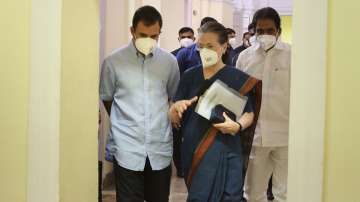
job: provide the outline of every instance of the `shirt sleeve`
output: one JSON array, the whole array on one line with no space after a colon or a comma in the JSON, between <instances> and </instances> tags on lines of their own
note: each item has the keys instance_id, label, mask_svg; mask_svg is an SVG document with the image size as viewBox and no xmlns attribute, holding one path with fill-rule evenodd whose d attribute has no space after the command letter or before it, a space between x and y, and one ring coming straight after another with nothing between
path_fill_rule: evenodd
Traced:
<instances>
[{"instance_id":1,"label":"shirt sleeve","mask_svg":"<svg viewBox=\"0 0 360 202\"><path fill-rule=\"evenodd\" d=\"M116 83L115 74L112 69L112 68L107 61L108 60L105 60L102 65L101 71L100 82L100 86L99 91L100 95L100 99L104 101L109 101L113 100L113 95L114 97Z\"/></svg>"},{"instance_id":2,"label":"shirt sleeve","mask_svg":"<svg viewBox=\"0 0 360 202\"><path fill-rule=\"evenodd\" d=\"M242 68L244 68L241 62L242 62L243 58L244 52L241 52L238 56L236 62L236 68L242 70L243 72L244 69Z\"/></svg>"},{"instance_id":3,"label":"shirt sleeve","mask_svg":"<svg viewBox=\"0 0 360 202\"><path fill-rule=\"evenodd\" d=\"M249 113L254 112L253 107L253 100L251 96L248 96L248 100L246 104L244 109L244 113L247 112Z\"/></svg>"},{"instance_id":4,"label":"shirt sleeve","mask_svg":"<svg viewBox=\"0 0 360 202\"><path fill-rule=\"evenodd\" d=\"M244 109L244 113L247 112L249 113L254 112L255 100L255 93L254 89L252 90L245 95L248 97L248 100L246 104Z\"/></svg>"},{"instance_id":5,"label":"shirt sleeve","mask_svg":"<svg viewBox=\"0 0 360 202\"><path fill-rule=\"evenodd\" d=\"M176 93L179 83L180 77L179 68L177 63L175 59L174 59L171 65L171 71L169 79L168 78L167 89L168 95L170 99L173 99Z\"/></svg>"},{"instance_id":6,"label":"shirt sleeve","mask_svg":"<svg viewBox=\"0 0 360 202\"><path fill-rule=\"evenodd\" d=\"M237 66L237 61L240 53L236 53L232 59L231 61L231 65L235 67L237 67L236 64Z\"/></svg>"},{"instance_id":7,"label":"shirt sleeve","mask_svg":"<svg viewBox=\"0 0 360 202\"><path fill-rule=\"evenodd\" d=\"M185 47L184 49L180 50L177 54L176 56L178 64L179 70L181 75L183 74L186 68L186 60L185 62L187 50Z\"/></svg>"},{"instance_id":8,"label":"shirt sleeve","mask_svg":"<svg viewBox=\"0 0 360 202\"><path fill-rule=\"evenodd\" d=\"M175 95L173 101L175 102L181 100L188 99L188 88L187 75L186 73L181 77L180 82Z\"/></svg>"}]
</instances>

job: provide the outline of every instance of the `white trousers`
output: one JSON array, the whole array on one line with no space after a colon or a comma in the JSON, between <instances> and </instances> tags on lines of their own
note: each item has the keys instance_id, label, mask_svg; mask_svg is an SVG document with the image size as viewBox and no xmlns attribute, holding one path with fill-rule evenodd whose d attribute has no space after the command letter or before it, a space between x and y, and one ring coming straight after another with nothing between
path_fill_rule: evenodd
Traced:
<instances>
[{"instance_id":1,"label":"white trousers","mask_svg":"<svg viewBox=\"0 0 360 202\"><path fill-rule=\"evenodd\" d=\"M288 147L261 147L253 146L250 156L248 167L245 180L244 193L247 202L267 202L267 195L266 193L270 177L273 175L272 182L273 186L272 188L274 196L275 197L274 202L286 202L287 186L288 162Z\"/></svg>"}]
</instances>

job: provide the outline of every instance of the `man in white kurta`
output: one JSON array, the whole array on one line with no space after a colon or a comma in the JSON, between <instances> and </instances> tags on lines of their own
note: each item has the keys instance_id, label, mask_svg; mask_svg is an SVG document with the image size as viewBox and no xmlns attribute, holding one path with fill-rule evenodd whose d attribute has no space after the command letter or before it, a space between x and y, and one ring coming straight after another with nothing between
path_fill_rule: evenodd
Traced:
<instances>
[{"instance_id":1,"label":"man in white kurta","mask_svg":"<svg viewBox=\"0 0 360 202\"><path fill-rule=\"evenodd\" d=\"M281 27L280 18L277 12L271 8L264 8L255 13L254 18L257 42L240 54L236 66L243 71L256 78L262 80L263 84L262 93L262 101L260 113L255 132L252 151L251 152L244 187L244 195L248 202L267 202L267 197L266 192L269 179L273 174L273 193L275 198L274 202L285 202L287 189L288 147L289 117L290 87L291 46L280 40Z\"/></svg>"}]
</instances>

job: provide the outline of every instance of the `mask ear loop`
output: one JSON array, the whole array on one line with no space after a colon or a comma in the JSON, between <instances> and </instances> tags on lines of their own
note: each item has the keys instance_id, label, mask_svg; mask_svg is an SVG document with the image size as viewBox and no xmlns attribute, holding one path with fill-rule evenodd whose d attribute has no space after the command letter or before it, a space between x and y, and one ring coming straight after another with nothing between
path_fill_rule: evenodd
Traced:
<instances>
[{"instance_id":1,"label":"mask ear loop","mask_svg":"<svg viewBox=\"0 0 360 202\"><path fill-rule=\"evenodd\" d=\"M273 46L264 52L268 52L275 47L278 41L278 36L279 38L278 32L275 37L276 38L275 42Z\"/></svg>"},{"instance_id":2,"label":"mask ear loop","mask_svg":"<svg viewBox=\"0 0 360 202\"><path fill-rule=\"evenodd\" d=\"M277 43L279 39L281 34L281 29L280 27L277 31L276 36L276 41Z\"/></svg>"}]
</instances>

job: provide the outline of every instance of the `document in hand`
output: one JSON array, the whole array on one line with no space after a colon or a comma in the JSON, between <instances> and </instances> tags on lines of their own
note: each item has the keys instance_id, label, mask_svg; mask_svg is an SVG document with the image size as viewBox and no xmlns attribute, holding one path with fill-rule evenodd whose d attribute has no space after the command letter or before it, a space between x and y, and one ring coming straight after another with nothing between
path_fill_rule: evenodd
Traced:
<instances>
[{"instance_id":1,"label":"document in hand","mask_svg":"<svg viewBox=\"0 0 360 202\"><path fill-rule=\"evenodd\" d=\"M216 105L221 104L226 108L235 114L237 119L240 118L244 110L245 106L247 102L247 97L242 96L236 91L228 86L220 80L216 80L209 88L200 98L194 111L206 119L210 120L211 111Z\"/></svg>"}]
</instances>

